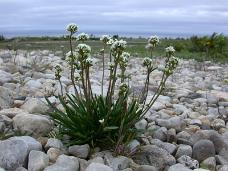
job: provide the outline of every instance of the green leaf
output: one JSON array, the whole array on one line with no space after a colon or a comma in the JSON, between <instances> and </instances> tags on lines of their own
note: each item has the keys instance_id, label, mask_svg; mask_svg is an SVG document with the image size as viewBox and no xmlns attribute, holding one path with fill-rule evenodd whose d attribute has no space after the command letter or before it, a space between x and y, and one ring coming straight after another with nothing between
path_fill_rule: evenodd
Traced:
<instances>
[{"instance_id":1,"label":"green leaf","mask_svg":"<svg viewBox=\"0 0 228 171\"><path fill-rule=\"evenodd\" d=\"M118 126L107 126L109 127L105 127L104 130L104 131L115 130L119 128Z\"/></svg>"}]
</instances>

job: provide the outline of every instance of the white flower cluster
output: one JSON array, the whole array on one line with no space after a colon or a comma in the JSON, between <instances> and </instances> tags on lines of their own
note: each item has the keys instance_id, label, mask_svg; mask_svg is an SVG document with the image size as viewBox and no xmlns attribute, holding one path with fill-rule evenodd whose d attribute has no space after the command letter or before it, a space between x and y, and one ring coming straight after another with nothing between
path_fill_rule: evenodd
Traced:
<instances>
[{"instance_id":1,"label":"white flower cluster","mask_svg":"<svg viewBox=\"0 0 228 171\"><path fill-rule=\"evenodd\" d=\"M85 33L80 33L79 35L78 33L77 40L80 41L87 41L89 39L89 35Z\"/></svg>"},{"instance_id":2,"label":"white flower cluster","mask_svg":"<svg viewBox=\"0 0 228 171\"><path fill-rule=\"evenodd\" d=\"M121 94L127 91L128 89L128 85L125 83L121 83L119 89L119 93Z\"/></svg>"},{"instance_id":3,"label":"white flower cluster","mask_svg":"<svg viewBox=\"0 0 228 171\"><path fill-rule=\"evenodd\" d=\"M78 31L78 27L75 23L71 23L67 25L67 31L68 31L72 33L76 33Z\"/></svg>"},{"instance_id":4,"label":"white flower cluster","mask_svg":"<svg viewBox=\"0 0 228 171\"><path fill-rule=\"evenodd\" d=\"M114 41L111 37L107 43L107 45L112 45L115 41L115 39Z\"/></svg>"},{"instance_id":5,"label":"white flower cluster","mask_svg":"<svg viewBox=\"0 0 228 171\"><path fill-rule=\"evenodd\" d=\"M121 56L121 60L124 61L126 61L127 62L130 56L130 53L126 52L123 52Z\"/></svg>"},{"instance_id":6,"label":"white flower cluster","mask_svg":"<svg viewBox=\"0 0 228 171\"><path fill-rule=\"evenodd\" d=\"M146 66L151 66L152 64L152 59L148 57L145 57L143 61L143 65Z\"/></svg>"},{"instance_id":7,"label":"white flower cluster","mask_svg":"<svg viewBox=\"0 0 228 171\"><path fill-rule=\"evenodd\" d=\"M148 40L148 43L154 46L156 46L159 42L160 41L158 36L154 35L155 36L151 36Z\"/></svg>"},{"instance_id":8,"label":"white flower cluster","mask_svg":"<svg viewBox=\"0 0 228 171\"><path fill-rule=\"evenodd\" d=\"M166 53L171 53L171 54L175 52L175 50L173 46L170 46L165 48Z\"/></svg>"},{"instance_id":9,"label":"white flower cluster","mask_svg":"<svg viewBox=\"0 0 228 171\"><path fill-rule=\"evenodd\" d=\"M178 58L177 58L173 56L171 56L168 60L168 61L165 68L165 72L167 75L171 75L178 65L179 61Z\"/></svg>"},{"instance_id":10,"label":"white flower cluster","mask_svg":"<svg viewBox=\"0 0 228 171\"><path fill-rule=\"evenodd\" d=\"M109 35L102 35L100 39L104 44L107 44L108 42L111 38Z\"/></svg>"},{"instance_id":11,"label":"white flower cluster","mask_svg":"<svg viewBox=\"0 0 228 171\"><path fill-rule=\"evenodd\" d=\"M122 54L124 50L125 50L127 46L127 42L123 40L118 40L114 41L114 42L111 46L111 50L114 56L116 56L116 54Z\"/></svg>"},{"instance_id":12,"label":"white flower cluster","mask_svg":"<svg viewBox=\"0 0 228 171\"><path fill-rule=\"evenodd\" d=\"M121 56L120 55L120 59L119 63L121 68L126 68L127 66L128 60L130 56L131 55L127 52L123 52Z\"/></svg>"},{"instance_id":13,"label":"white flower cluster","mask_svg":"<svg viewBox=\"0 0 228 171\"><path fill-rule=\"evenodd\" d=\"M89 45L85 44L78 44L77 48L76 46L76 51L81 55L86 54L90 54L91 52L91 47Z\"/></svg>"},{"instance_id":14,"label":"white flower cluster","mask_svg":"<svg viewBox=\"0 0 228 171\"><path fill-rule=\"evenodd\" d=\"M92 65L96 62L94 62L95 60L93 58L89 57L88 58L87 57L85 61L87 65L92 66L94 66Z\"/></svg>"}]
</instances>

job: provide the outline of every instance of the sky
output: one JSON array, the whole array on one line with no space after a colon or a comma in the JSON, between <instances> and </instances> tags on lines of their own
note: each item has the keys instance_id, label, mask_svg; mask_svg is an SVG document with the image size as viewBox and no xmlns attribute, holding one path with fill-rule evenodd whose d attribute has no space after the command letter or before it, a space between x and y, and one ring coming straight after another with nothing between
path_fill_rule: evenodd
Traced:
<instances>
[{"instance_id":1,"label":"sky","mask_svg":"<svg viewBox=\"0 0 228 171\"><path fill-rule=\"evenodd\" d=\"M214 32L228 34L228 0L80 0L0 0L0 35L35 34L41 34L65 33L65 28L68 23L76 23L79 27L79 31L97 34L139 35L158 34L170 35L210 34Z\"/></svg>"}]
</instances>

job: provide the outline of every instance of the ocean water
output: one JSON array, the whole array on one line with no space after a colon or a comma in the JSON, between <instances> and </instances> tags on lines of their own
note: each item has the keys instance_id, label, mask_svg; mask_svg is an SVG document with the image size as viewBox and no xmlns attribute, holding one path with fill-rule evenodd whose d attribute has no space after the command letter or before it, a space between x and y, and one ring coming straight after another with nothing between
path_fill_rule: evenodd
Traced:
<instances>
[{"instance_id":1,"label":"ocean water","mask_svg":"<svg viewBox=\"0 0 228 171\"><path fill-rule=\"evenodd\" d=\"M131 37L135 38L142 37L148 37L152 35L157 35L161 37L165 37L174 38L180 37L187 38L192 36L193 35L203 36L204 35L211 35L209 34L196 33L174 32L155 32L141 31L137 32L125 31L114 31L108 32L104 30L105 31L100 30L102 31L84 31L88 34L91 34L95 36L100 36L104 34L115 35L117 35L125 37ZM0 30L0 35L2 35L7 38L18 37L30 36L33 37L52 36L60 36L67 35L67 32L65 32L61 30L23 30L11 31L5 30Z\"/></svg>"}]
</instances>

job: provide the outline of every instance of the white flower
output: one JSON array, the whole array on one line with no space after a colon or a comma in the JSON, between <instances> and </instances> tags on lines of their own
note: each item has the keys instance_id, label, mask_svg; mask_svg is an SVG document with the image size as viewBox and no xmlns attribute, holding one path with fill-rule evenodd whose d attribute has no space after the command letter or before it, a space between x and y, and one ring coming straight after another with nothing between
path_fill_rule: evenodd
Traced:
<instances>
[{"instance_id":1,"label":"white flower","mask_svg":"<svg viewBox=\"0 0 228 171\"><path fill-rule=\"evenodd\" d=\"M166 53L174 53L175 51L174 47L172 46L167 47L165 49Z\"/></svg>"},{"instance_id":2,"label":"white flower","mask_svg":"<svg viewBox=\"0 0 228 171\"><path fill-rule=\"evenodd\" d=\"M110 36L106 35L102 35L100 39L104 44L108 44L106 43L112 38Z\"/></svg>"},{"instance_id":3,"label":"white flower","mask_svg":"<svg viewBox=\"0 0 228 171\"><path fill-rule=\"evenodd\" d=\"M131 54L127 52L123 52L121 56L123 58L129 59L130 55Z\"/></svg>"},{"instance_id":4,"label":"white flower","mask_svg":"<svg viewBox=\"0 0 228 171\"><path fill-rule=\"evenodd\" d=\"M87 65L93 66L93 65L95 62L94 58L89 57L85 60Z\"/></svg>"},{"instance_id":5,"label":"white flower","mask_svg":"<svg viewBox=\"0 0 228 171\"><path fill-rule=\"evenodd\" d=\"M68 31L72 33L76 33L78 31L78 27L75 23L71 23L67 25L67 31Z\"/></svg>"},{"instance_id":6,"label":"white flower","mask_svg":"<svg viewBox=\"0 0 228 171\"><path fill-rule=\"evenodd\" d=\"M100 123L103 124L104 123L104 119L99 120Z\"/></svg>"},{"instance_id":7,"label":"white flower","mask_svg":"<svg viewBox=\"0 0 228 171\"><path fill-rule=\"evenodd\" d=\"M126 41L122 40L118 40L114 42L111 46L111 51L114 53L121 53L126 49L127 43Z\"/></svg>"},{"instance_id":8,"label":"white flower","mask_svg":"<svg viewBox=\"0 0 228 171\"><path fill-rule=\"evenodd\" d=\"M158 36L154 35L155 36L151 36L148 40L148 43L154 45L152 46L156 46L159 42L160 41Z\"/></svg>"},{"instance_id":9,"label":"white flower","mask_svg":"<svg viewBox=\"0 0 228 171\"><path fill-rule=\"evenodd\" d=\"M81 33L77 36L77 40L80 41L85 41L89 39L89 35L85 33Z\"/></svg>"},{"instance_id":10,"label":"white flower","mask_svg":"<svg viewBox=\"0 0 228 171\"><path fill-rule=\"evenodd\" d=\"M148 66L152 64L152 59L148 57L145 57L143 60L143 65Z\"/></svg>"},{"instance_id":11,"label":"white flower","mask_svg":"<svg viewBox=\"0 0 228 171\"><path fill-rule=\"evenodd\" d=\"M76 51L81 55L88 54L90 54L91 50L91 47L89 45L85 44L78 44L77 49L76 47Z\"/></svg>"},{"instance_id":12,"label":"white flower","mask_svg":"<svg viewBox=\"0 0 228 171\"><path fill-rule=\"evenodd\" d=\"M115 42L114 41L111 37L107 43L107 45L111 45Z\"/></svg>"}]
</instances>

